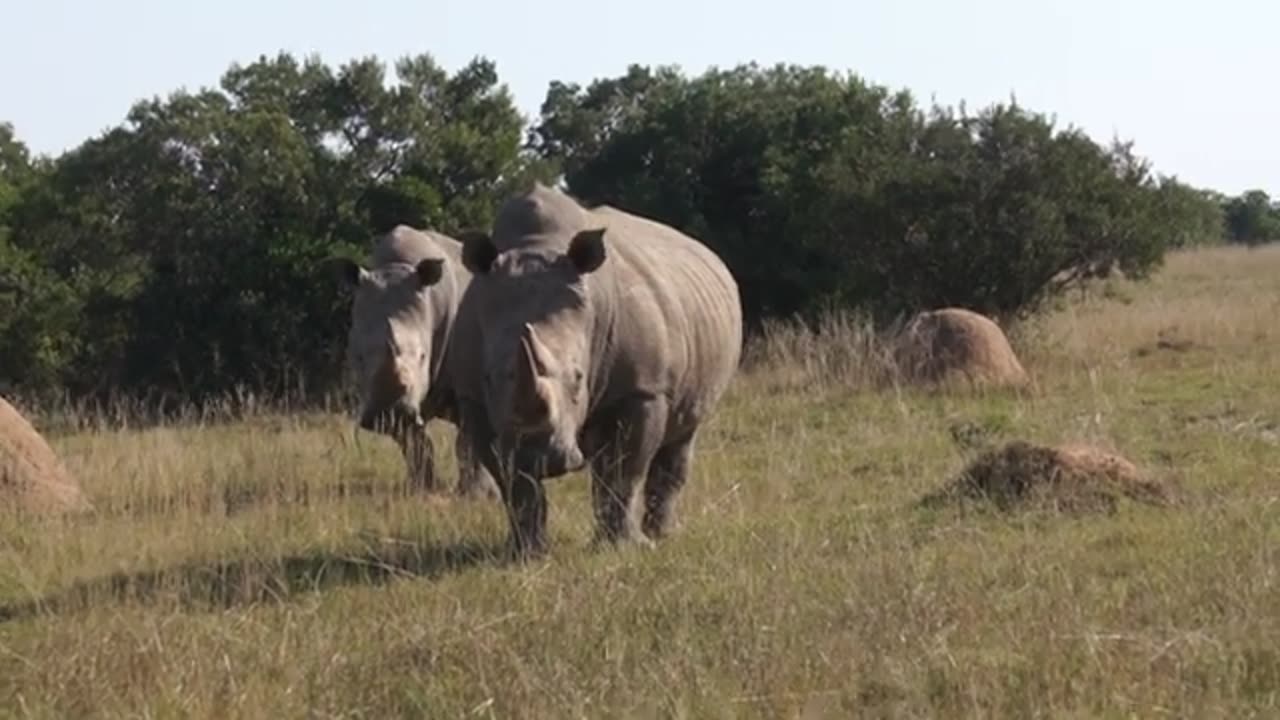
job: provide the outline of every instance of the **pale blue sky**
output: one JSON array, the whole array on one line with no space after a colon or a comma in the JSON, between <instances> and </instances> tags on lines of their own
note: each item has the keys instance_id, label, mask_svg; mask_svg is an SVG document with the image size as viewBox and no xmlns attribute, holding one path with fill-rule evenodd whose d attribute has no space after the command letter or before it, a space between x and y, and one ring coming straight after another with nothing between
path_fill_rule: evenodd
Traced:
<instances>
[{"instance_id":1,"label":"pale blue sky","mask_svg":"<svg viewBox=\"0 0 1280 720\"><path fill-rule=\"evenodd\" d=\"M1005 0L872 2L801 0L630 0L624 3L581 0L486 1L482 0L368 0L361 10L354 0L223 0L198 4L169 0L0 0L0 118L14 123L18 133L36 152L58 153L120 122L135 99L213 84L232 61L248 62L283 49L302 55L316 51L331 65L372 53L385 60L426 50L451 71L478 54L491 57L526 114L536 113L550 79L586 81L623 72L628 63L679 64L687 73L747 61L817 64L858 73L874 82L911 89L919 99L975 107L1016 94L1023 104L1084 128L1103 143L1116 134L1127 138L1164 173L1232 194L1256 186L1280 196L1280 17L1280 4L1269 0L1200 2L1139 0Z\"/></svg>"}]
</instances>

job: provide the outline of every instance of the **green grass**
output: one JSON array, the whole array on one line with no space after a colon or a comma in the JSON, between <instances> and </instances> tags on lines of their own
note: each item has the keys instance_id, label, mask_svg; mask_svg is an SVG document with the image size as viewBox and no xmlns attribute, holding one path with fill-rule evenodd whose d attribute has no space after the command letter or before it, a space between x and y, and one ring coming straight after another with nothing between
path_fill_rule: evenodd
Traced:
<instances>
[{"instance_id":1,"label":"green grass","mask_svg":"<svg viewBox=\"0 0 1280 720\"><path fill-rule=\"evenodd\" d=\"M940 394L870 387L857 325L832 323L832 337L814 338L783 328L740 378L702 440L675 534L658 548L589 552L590 516L585 478L575 475L552 484L551 557L524 568L495 560L506 530L497 504L432 502L400 493L401 461L391 441L354 431L342 416L261 414L243 422L119 430L88 422L85 430L50 437L98 508L93 517L40 523L0 519L0 716L9 717L1019 717L1275 717L1280 709L1280 249L1198 251L1177 256L1147 285L1118 284L1092 300L1074 302L1014 338L1037 386L1029 393ZM951 438L961 423L979 428L991 439L1084 440L1111 447L1182 488L1188 501L1170 509L1126 504L1110 515L1062 516L918 508L915 501L949 480L973 454ZM451 429L435 427L441 449L450 448ZM1185 341L1180 350L1155 347L1161 337ZM453 473L451 452L441 451L445 473Z\"/></svg>"}]
</instances>

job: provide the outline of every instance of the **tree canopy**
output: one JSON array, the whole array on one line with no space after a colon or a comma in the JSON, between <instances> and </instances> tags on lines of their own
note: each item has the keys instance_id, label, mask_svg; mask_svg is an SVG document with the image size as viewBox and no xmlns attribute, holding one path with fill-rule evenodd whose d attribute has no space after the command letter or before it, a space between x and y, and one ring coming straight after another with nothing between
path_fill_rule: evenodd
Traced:
<instances>
[{"instance_id":1,"label":"tree canopy","mask_svg":"<svg viewBox=\"0 0 1280 720\"><path fill-rule=\"evenodd\" d=\"M478 59L450 76L427 55L401 59L390 83L383 64L373 58L355 60L334 70L314 60L300 62L284 54L227 70L219 87L138 102L121 126L60 157L5 205L11 284L17 283L25 301L4 332L0 378L11 384L58 386L78 394L127 388L187 398L243 386L274 392L332 385L338 374L343 322L339 296L317 267L329 254L362 252L370 237L401 222L448 231L488 223L496 201L532 167L520 150L524 122L490 62ZM25 152L5 145L5 174L23 175Z\"/></svg>"},{"instance_id":2,"label":"tree canopy","mask_svg":"<svg viewBox=\"0 0 1280 720\"><path fill-rule=\"evenodd\" d=\"M390 68L373 56L335 66L282 54L228 67L217 86L139 101L118 126L55 158L33 158L10 125L0 123L0 387L95 396L118 392L159 400L191 401L239 388L313 395L338 388L346 317L344 298L318 267L331 254L364 254L373 236L401 222L448 233L489 224L500 201L532 180L561 181L586 203L608 203L671 224L708 244L724 257L741 283L748 319L810 315L829 307L860 309L886 320L927 306L958 305L1011 318L1029 314L1064 290L1110 272L1141 278L1158 266L1166 249L1230 239L1250 243L1280 238L1280 209L1261 191L1230 200L1155 173L1126 143L1104 146L1012 101L980 110L920 107L910 95L818 67L744 65L690 77L671 67L631 67L622 75L581 86L552 81L538 118L522 118L493 63L480 57L450 74L426 54L398 59Z\"/></svg>"},{"instance_id":3,"label":"tree canopy","mask_svg":"<svg viewBox=\"0 0 1280 720\"><path fill-rule=\"evenodd\" d=\"M589 201L610 203L666 220L694 233L723 254L742 283L751 318L806 313L831 305L863 307L886 316L939 305L963 305L992 315L1024 315L1071 286L1113 270L1140 278L1157 265L1166 247L1220 238L1220 210L1207 198L1173 180L1157 179L1126 143L1103 148L1076 129L1057 130L1051 121L1014 103L994 105L977 114L917 106L910 96L817 68L747 65L688 79L671 70L633 67L622 77L595 81L588 87L552 84L532 146L562 163L570 190Z\"/></svg>"}]
</instances>

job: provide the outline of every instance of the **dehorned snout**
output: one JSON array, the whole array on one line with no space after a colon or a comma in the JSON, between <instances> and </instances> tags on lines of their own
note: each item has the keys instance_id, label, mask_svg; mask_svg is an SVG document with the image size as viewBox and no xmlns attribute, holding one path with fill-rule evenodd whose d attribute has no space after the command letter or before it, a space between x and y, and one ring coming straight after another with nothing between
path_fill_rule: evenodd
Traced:
<instances>
[{"instance_id":1,"label":"dehorned snout","mask_svg":"<svg viewBox=\"0 0 1280 720\"><path fill-rule=\"evenodd\" d=\"M419 427L426 425L414 396L416 369L400 358L393 343L389 340L385 351L368 382L366 398L359 423L361 427L367 430L387 429L389 423L401 424L408 423Z\"/></svg>"}]
</instances>

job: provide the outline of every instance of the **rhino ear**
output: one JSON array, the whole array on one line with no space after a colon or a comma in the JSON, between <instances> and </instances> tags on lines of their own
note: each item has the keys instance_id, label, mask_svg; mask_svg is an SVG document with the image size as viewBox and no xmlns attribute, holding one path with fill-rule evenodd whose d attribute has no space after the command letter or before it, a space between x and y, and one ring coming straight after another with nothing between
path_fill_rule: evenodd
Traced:
<instances>
[{"instance_id":1,"label":"rhino ear","mask_svg":"<svg viewBox=\"0 0 1280 720\"><path fill-rule=\"evenodd\" d=\"M603 264L606 258L606 253L604 241L605 228L597 228L579 232L571 241L567 254L570 260L579 273L584 274L594 272Z\"/></svg>"},{"instance_id":2,"label":"rhino ear","mask_svg":"<svg viewBox=\"0 0 1280 720\"><path fill-rule=\"evenodd\" d=\"M427 258L420 261L416 267L416 272L419 282L422 287L432 286L440 281L443 275L443 259L437 258Z\"/></svg>"},{"instance_id":3,"label":"rhino ear","mask_svg":"<svg viewBox=\"0 0 1280 720\"><path fill-rule=\"evenodd\" d=\"M466 231L460 234L459 238L463 245L462 256L464 265L471 273L479 275L487 274L498 257L498 251L488 234L481 231Z\"/></svg>"},{"instance_id":4,"label":"rhino ear","mask_svg":"<svg viewBox=\"0 0 1280 720\"><path fill-rule=\"evenodd\" d=\"M326 264L329 272L340 287L349 290L353 288L368 277L368 272L356 262L347 258L339 257L329 258Z\"/></svg>"}]
</instances>

